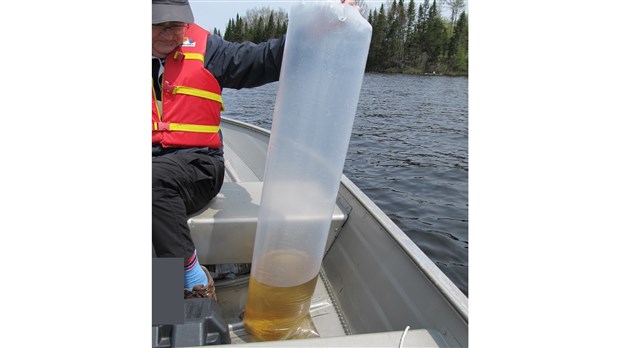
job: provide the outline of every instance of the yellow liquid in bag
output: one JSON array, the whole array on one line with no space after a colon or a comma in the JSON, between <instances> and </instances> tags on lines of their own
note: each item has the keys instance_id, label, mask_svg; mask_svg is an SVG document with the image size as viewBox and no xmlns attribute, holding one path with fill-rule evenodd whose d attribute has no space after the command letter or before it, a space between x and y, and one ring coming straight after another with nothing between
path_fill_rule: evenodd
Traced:
<instances>
[{"instance_id":1,"label":"yellow liquid in bag","mask_svg":"<svg viewBox=\"0 0 620 348\"><path fill-rule=\"evenodd\" d=\"M306 338L318 336L309 317L309 311L311 300L318 278L318 272L315 277L302 284L289 287L275 287L261 283L251 276L248 293L248 298L244 313L243 321L246 332L258 339L264 341L294 338ZM262 261L273 261L277 258L283 258L283 254L273 255ZM303 258L291 258L289 265L304 261Z\"/></svg>"}]
</instances>

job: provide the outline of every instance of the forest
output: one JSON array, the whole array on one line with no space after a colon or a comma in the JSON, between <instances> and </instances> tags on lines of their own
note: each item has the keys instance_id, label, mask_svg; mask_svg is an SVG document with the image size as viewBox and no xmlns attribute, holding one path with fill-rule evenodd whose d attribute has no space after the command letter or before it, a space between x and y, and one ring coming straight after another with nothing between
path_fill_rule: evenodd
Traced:
<instances>
[{"instance_id":1,"label":"forest","mask_svg":"<svg viewBox=\"0 0 620 348\"><path fill-rule=\"evenodd\" d=\"M361 13L373 27L373 31L366 68L367 72L403 73L414 74L468 75L468 17L465 11L465 0L425 0L418 3L410 0L406 3L402 0L387 2L371 10L364 0L357 0ZM226 40L235 42L250 41L258 43L281 35L287 32L288 16L284 9L274 10L268 7L263 7L250 10L243 17L238 15L234 18L229 20L223 36ZM221 32L216 28L213 33L222 36ZM442 16L442 8L449 15Z\"/></svg>"}]
</instances>

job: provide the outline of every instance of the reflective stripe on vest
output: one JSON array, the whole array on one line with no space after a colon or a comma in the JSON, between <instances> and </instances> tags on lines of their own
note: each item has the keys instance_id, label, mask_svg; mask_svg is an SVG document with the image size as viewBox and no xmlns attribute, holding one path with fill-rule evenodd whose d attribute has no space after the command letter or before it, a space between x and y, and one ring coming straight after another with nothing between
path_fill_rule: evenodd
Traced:
<instances>
[{"instance_id":1,"label":"reflective stripe on vest","mask_svg":"<svg viewBox=\"0 0 620 348\"><path fill-rule=\"evenodd\" d=\"M203 133L217 133L219 130L219 126L210 126L190 124L173 123L163 122L154 122L153 125L153 131L181 131Z\"/></svg>"},{"instance_id":2,"label":"reflective stripe on vest","mask_svg":"<svg viewBox=\"0 0 620 348\"><path fill-rule=\"evenodd\" d=\"M200 60L204 65L204 55L203 55L199 53L185 53L178 51L174 54L173 58L176 59L181 55L185 58L183 59L196 60Z\"/></svg>"},{"instance_id":3,"label":"reflective stripe on vest","mask_svg":"<svg viewBox=\"0 0 620 348\"><path fill-rule=\"evenodd\" d=\"M222 105L221 110L224 111L224 106L221 95L207 91L193 88L184 86L175 86L171 88L173 94L181 94L190 95L207 99L213 100L220 103Z\"/></svg>"}]
</instances>

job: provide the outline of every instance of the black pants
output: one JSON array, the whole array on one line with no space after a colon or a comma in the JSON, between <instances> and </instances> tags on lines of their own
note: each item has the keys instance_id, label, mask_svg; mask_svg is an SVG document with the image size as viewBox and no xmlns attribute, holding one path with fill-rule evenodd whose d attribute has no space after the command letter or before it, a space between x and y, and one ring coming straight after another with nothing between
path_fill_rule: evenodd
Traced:
<instances>
[{"instance_id":1,"label":"black pants","mask_svg":"<svg viewBox=\"0 0 620 348\"><path fill-rule=\"evenodd\" d=\"M202 209L220 191L224 177L224 161L218 157L196 152L198 153L175 153L152 157L152 241L154 251L157 257L183 257L186 263L195 250L187 222L188 216Z\"/></svg>"}]
</instances>

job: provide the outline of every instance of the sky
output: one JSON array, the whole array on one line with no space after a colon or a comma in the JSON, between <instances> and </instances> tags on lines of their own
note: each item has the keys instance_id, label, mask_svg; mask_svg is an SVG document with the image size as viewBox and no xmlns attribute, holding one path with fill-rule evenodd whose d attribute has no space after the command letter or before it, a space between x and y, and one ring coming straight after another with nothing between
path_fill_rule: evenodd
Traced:
<instances>
[{"instance_id":1,"label":"sky","mask_svg":"<svg viewBox=\"0 0 620 348\"><path fill-rule=\"evenodd\" d=\"M228 22L231 18L235 18L237 14L244 16L247 10L267 6L276 10L281 8L288 12L291 6L296 1L286 0L257 1L239 0L190 0L195 22L209 31L213 31L214 26L224 34Z\"/></svg>"}]
</instances>

